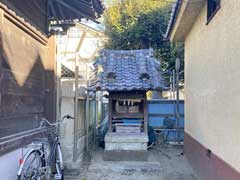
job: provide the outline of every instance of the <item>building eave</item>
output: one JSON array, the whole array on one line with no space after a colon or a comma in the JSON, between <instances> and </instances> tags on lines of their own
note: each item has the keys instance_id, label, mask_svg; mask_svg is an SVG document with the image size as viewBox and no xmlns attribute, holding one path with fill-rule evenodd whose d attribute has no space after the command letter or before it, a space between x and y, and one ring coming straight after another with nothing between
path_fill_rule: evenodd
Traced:
<instances>
[{"instance_id":1,"label":"building eave","mask_svg":"<svg viewBox=\"0 0 240 180\"><path fill-rule=\"evenodd\" d=\"M68 27L75 24L76 21L81 21L81 19L86 19L91 20L98 23L97 19L103 14L104 8L103 4L101 0L38 0L40 1L32 0L26 0L22 1L16 0L0 0L0 8L5 10L8 9L13 14L29 24L40 31L46 36L50 35L49 34L49 24L51 21L51 25L60 25Z\"/></svg>"},{"instance_id":2,"label":"building eave","mask_svg":"<svg viewBox=\"0 0 240 180\"><path fill-rule=\"evenodd\" d=\"M193 25L202 8L206 1L207 0L197 0L199 1L191 0L177 0L177 1L173 9L172 14L170 19L169 24L168 30L166 34L166 38L170 39L173 42L182 42L186 39L185 38L189 32Z\"/></svg>"},{"instance_id":3,"label":"building eave","mask_svg":"<svg viewBox=\"0 0 240 180\"><path fill-rule=\"evenodd\" d=\"M101 0L67 0L69 1L63 0L53 0L49 1L50 8L49 9L49 18L53 20L68 20L79 19L84 18L89 19L94 21L102 15L104 8L102 3Z\"/></svg>"},{"instance_id":4,"label":"building eave","mask_svg":"<svg viewBox=\"0 0 240 180\"><path fill-rule=\"evenodd\" d=\"M169 39L169 35L170 36L174 26L179 10L181 6L181 2L182 2L181 0L177 0L173 5L172 7L172 11L170 17L167 29L165 34L165 38L168 39Z\"/></svg>"}]
</instances>

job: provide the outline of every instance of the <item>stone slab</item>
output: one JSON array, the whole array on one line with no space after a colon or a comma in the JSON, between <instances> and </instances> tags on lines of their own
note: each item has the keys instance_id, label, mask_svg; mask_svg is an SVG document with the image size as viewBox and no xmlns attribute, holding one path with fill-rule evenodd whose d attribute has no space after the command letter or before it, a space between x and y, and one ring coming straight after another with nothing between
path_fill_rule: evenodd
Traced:
<instances>
[{"instance_id":1,"label":"stone slab","mask_svg":"<svg viewBox=\"0 0 240 180\"><path fill-rule=\"evenodd\" d=\"M120 142L126 143L124 142L133 143L138 143L136 142L143 143L147 143L149 140L148 135L145 133L112 133L108 132L105 137L105 142L111 142L115 143Z\"/></svg>"},{"instance_id":2,"label":"stone slab","mask_svg":"<svg viewBox=\"0 0 240 180\"><path fill-rule=\"evenodd\" d=\"M148 155L147 151L141 150L143 151L138 150L136 151L120 150L105 150L103 156L103 160L106 161L147 161L148 159Z\"/></svg>"},{"instance_id":3,"label":"stone slab","mask_svg":"<svg viewBox=\"0 0 240 180\"><path fill-rule=\"evenodd\" d=\"M147 143L122 143L116 142L118 143L105 143L105 150L136 150L134 151L141 150L147 150Z\"/></svg>"},{"instance_id":4,"label":"stone slab","mask_svg":"<svg viewBox=\"0 0 240 180\"><path fill-rule=\"evenodd\" d=\"M134 133L136 134L129 133L131 134L125 133L107 133L107 134L105 137L105 150L110 151L114 151L114 150L118 151L118 150L137 151L142 151L147 150L148 136L147 134L143 133Z\"/></svg>"}]
</instances>

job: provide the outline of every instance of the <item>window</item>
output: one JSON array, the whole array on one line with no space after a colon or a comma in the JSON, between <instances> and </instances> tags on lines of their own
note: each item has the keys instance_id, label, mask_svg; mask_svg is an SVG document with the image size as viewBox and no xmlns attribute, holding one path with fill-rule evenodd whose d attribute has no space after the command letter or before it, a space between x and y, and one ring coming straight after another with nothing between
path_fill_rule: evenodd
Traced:
<instances>
[{"instance_id":1,"label":"window","mask_svg":"<svg viewBox=\"0 0 240 180\"><path fill-rule=\"evenodd\" d=\"M209 22L220 8L220 1L222 0L208 0L207 9L207 23L209 23Z\"/></svg>"}]
</instances>

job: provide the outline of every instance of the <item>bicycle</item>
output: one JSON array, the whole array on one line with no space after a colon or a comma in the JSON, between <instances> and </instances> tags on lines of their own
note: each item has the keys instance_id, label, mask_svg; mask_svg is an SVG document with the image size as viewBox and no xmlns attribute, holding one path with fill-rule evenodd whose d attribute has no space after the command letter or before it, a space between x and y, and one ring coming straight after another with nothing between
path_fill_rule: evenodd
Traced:
<instances>
[{"instance_id":1,"label":"bicycle","mask_svg":"<svg viewBox=\"0 0 240 180\"><path fill-rule=\"evenodd\" d=\"M65 118L70 119L75 119L68 115L67 115L62 118L62 122L58 123L51 123L46 119L44 117L40 123L40 128L46 128L47 138L42 138L34 139L31 145L29 145L30 148L24 156L20 161L20 166L19 170L17 174L18 180L48 180L54 175L55 180L64 180L64 168L63 164L62 155L59 139L59 128L56 127L61 124Z\"/></svg>"}]
</instances>

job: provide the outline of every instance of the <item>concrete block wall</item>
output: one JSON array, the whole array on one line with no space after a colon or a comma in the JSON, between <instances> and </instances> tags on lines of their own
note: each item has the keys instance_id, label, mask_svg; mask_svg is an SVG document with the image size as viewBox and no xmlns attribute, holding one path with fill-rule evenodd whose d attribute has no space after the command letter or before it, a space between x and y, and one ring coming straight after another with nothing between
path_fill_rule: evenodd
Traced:
<instances>
[{"instance_id":1,"label":"concrete block wall","mask_svg":"<svg viewBox=\"0 0 240 180\"><path fill-rule=\"evenodd\" d=\"M60 133L64 136L61 139L61 148L62 146L64 164L66 169L76 169L80 167L83 162L84 157L84 153L86 149L86 129L85 124L84 122L79 124L78 134L77 145L77 154L76 159L73 159L74 137L74 121L73 119L69 119L64 121L64 125L61 130L63 131ZM72 115L70 116L74 117L74 91L75 91L74 87L75 87L74 83L75 83L74 79L70 78L68 79L62 79L61 84L61 116L68 115ZM93 131L91 130L88 135L88 140L89 144L91 144L93 139ZM84 111L80 110L79 113L84 113L87 111ZM82 121L86 121L86 119L82 119ZM83 118L86 118L85 114ZM77 117L80 118L80 116ZM83 127L80 126L85 126Z\"/></svg>"}]
</instances>

